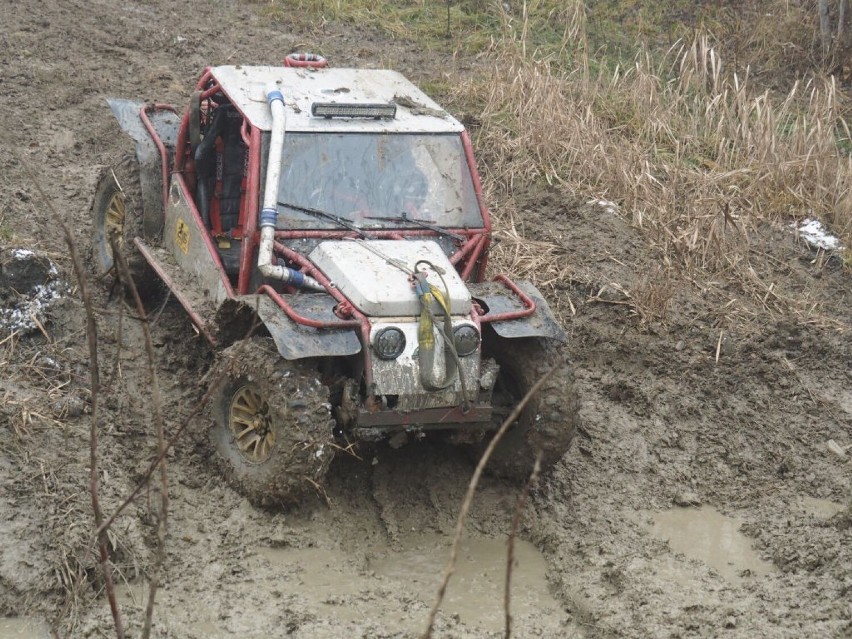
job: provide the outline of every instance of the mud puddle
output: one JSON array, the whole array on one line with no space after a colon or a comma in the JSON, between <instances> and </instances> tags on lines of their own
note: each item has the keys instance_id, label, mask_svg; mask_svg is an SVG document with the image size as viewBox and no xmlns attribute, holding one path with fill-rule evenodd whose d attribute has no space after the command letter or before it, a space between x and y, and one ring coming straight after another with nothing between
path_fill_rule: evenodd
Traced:
<instances>
[{"instance_id":1,"label":"mud puddle","mask_svg":"<svg viewBox=\"0 0 852 639\"><path fill-rule=\"evenodd\" d=\"M348 563L345 556L318 549L284 549L266 548L259 551L259 555L282 570L296 571L299 582L298 592L317 613L332 613L339 621L354 622L363 616L363 597L366 592L380 594L386 591L407 602L409 610L422 609L424 619L435 598L449 554L450 542L448 537L437 534L413 534L400 537L400 548L395 551L384 545L367 548L362 562ZM507 549L505 539L469 538L461 544L455 573L448 589L442 609L446 615L455 617L466 626L488 631L501 631L504 626L503 598ZM511 609L514 618L521 625L525 618L535 617L537 626L556 630L563 627L567 620L558 603L550 593L545 576L546 562L538 550L528 542L516 539L512 587ZM396 631L411 630L400 626Z\"/></svg>"},{"instance_id":2,"label":"mud puddle","mask_svg":"<svg viewBox=\"0 0 852 639\"><path fill-rule=\"evenodd\" d=\"M801 506L806 512L820 519L829 519L845 509L842 504L828 500L805 496L800 499Z\"/></svg>"},{"instance_id":3,"label":"mud puddle","mask_svg":"<svg viewBox=\"0 0 852 639\"><path fill-rule=\"evenodd\" d=\"M443 608L448 614L456 614L466 624L488 630L501 630L503 626L503 605L507 550L506 539L472 538L461 543L456 569L447 591ZM377 573L397 581L426 602L432 602L443 574L450 550L448 538L436 535L420 534L401 539L404 549L370 561L370 567ZM555 623L562 614L559 604L549 592L545 576L546 566L544 558L531 543L516 539L514 552L515 562L512 574L511 602L513 615L519 618L533 614L553 617Z\"/></svg>"},{"instance_id":4,"label":"mud puddle","mask_svg":"<svg viewBox=\"0 0 852 639\"><path fill-rule=\"evenodd\" d=\"M187 623L180 615L175 615L171 622L172 630L182 637L205 637L205 639L226 639L233 634L222 628L222 621L218 612L201 601L196 597L192 597L191 602L193 617L191 621ZM140 611L145 609L149 592L149 585L146 581L130 584L118 584L115 589L118 603L121 608L134 608ZM167 587L161 586L157 594L156 603L160 610L164 607L169 608L188 605L185 599L182 595L177 595ZM244 639L252 639L258 635L243 634ZM0 639L4 639L1 633Z\"/></svg>"},{"instance_id":5,"label":"mud puddle","mask_svg":"<svg viewBox=\"0 0 852 639\"><path fill-rule=\"evenodd\" d=\"M644 513L651 522L649 529L653 536L668 542L672 551L703 562L733 584L741 584L744 574L762 576L774 572L774 566L758 556L747 537L739 531L742 522L735 518L725 516L709 505L696 508L678 508L667 511Z\"/></svg>"},{"instance_id":6,"label":"mud puddle","mask_svg":"<svg viewBox=\"0 0 852 639\"><path fill-rule=\"evenodd\" d=\"M0 618L0 639L48 639L51 635L47 624L43 621L37 619L25 617L13 617L11 618Z\"/></svg>"}]
</instances>

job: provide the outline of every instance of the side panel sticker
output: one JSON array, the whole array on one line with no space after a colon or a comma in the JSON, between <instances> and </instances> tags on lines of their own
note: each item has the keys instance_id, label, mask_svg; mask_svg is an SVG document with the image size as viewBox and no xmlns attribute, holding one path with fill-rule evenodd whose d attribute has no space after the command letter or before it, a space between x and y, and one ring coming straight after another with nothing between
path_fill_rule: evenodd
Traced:
<instances>
[{"instance_id":1,"label":"side panel sticker","mask_svg":"<svg viewBox=\"0 0 852 639\"><path fill-rule=\"evenodd\" d=\"M176 224L175 241L176 245L181 249L184 254L188 253L190 235L189 228L187 224L182 219L178 219Z\"/></svg>"}]
</instances>

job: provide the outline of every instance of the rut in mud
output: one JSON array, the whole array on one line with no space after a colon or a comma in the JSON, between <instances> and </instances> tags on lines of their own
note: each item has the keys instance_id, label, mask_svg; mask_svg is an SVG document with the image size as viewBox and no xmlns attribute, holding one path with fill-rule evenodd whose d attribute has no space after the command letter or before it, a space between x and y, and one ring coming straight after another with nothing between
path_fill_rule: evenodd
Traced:
<instances>
[{"instance_id":1,"label":"rut in mud","mask_svg":"<svg viewBox=\"0 0 852 639\"><path fill-rule=\"evenodd\" d=\"M838 259L820 260L785 229L765 228L753 239L752 268L786 294L808 293L825 311L814 322L773 316L742 302L743 313L718 326L719 310L729 303L692 281L645 284L648 294L670 294L667 322L642 322L608 284L641 285L658 257L616 212L532 190L525 205L524 231L533 239L557 239L582 279L564 281L548 293L553 307L564 310L581 409L575 445L544 480L528 509L516 577L515 636L847 636L852 630L852 514L850 510L850 455L836 456L825 443L852 444L852 284ZM169 458L171 510L166 573L155 613L156 637L294 636L298 637L415 636L423 630L471 465L454 447L427 441L362 450L360 459L341 457L334 462L325 492L291 513L256 509L226 486L210 461L206 419L198 418ZM128 151L103 98L113 96L184 104L197 75L208 63L276 63L293 48L320 50L337 66L382 65L400 70L416 82L439 66L461 76L467 63L346 27L319 25L307 34L262 19L255 4L228 1L205 7L166 1L37 3L27 0L0 8L0 262L6 263L12 247L34 248L57 263L62 279L73 281L63 240L19 158L35 168L42 187L76 232L80 247L90 246L89 205L100 169ZM45 329L0 338L0 615L32 619L38 637L43 623L57 624L63 636L109 636L111 623L89 542L93 530L88 491L87 361L82 307L72 294L51 310ZM144 473L155 449L139 323L101 286L98 293L105 381L101 451L103 507L113 510ZM456 585L439 619L437 636L485 637L501 635L500 554L519 486L486 477L474 503ZM199 382L214 359L177 307L167 305L153 327L169 429L174 429L202 393ZM144 603L139 599L156 540L156 488L152 488L116 523L113 532L123 611L137 637ZM700 545L701 529L726 526L742 545L703 555L687 551ZM3 620L2 632L15 632L24 622ZM710 511L698 533L689 522Z\"/></svg>"}]
</instances>

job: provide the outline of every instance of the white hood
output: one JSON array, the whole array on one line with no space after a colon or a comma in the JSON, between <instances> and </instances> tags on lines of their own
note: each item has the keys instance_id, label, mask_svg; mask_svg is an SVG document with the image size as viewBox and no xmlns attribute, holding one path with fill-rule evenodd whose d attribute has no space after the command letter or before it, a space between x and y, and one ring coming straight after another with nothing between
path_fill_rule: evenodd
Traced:
<instances>
[{"instance_id":1,"label":"white hood","mask_svg":"<svg viewBox=\"0 0 852 639\"><path fill-rule=\"evenodd\" d=\"M465 284L437 243L430 240L363 240L351 241L323 241L308 256L351 302L359 310L370 317L414 317L420 314L420 304L408 273L394 264L402 266L412 272L418 261L425 260L443 271L443 280L429 268L425 268L430 283L443 291L446 283L451 315L468 315L471 308L471 296Z\"/></svg>"}]
</instances>

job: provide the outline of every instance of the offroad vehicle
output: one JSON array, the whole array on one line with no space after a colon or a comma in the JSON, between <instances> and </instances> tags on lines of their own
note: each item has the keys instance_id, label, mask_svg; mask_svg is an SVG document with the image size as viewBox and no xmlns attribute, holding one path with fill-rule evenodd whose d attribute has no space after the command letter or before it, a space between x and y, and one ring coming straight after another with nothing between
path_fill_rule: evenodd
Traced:
<instances>
[{"instance_id":1,"label":"offroad vehicle","mask_svg":"<svg viewBox=\"0 0 852 639\"><path fill-rule=\"evenodd\" d=\"M113 268L109 234L165 283L200 333L219 353L207 379L214 384L211 434L228 479L255 504L288 502L319 485L335 452L351 442L407 438L439 430L474 451L478 451L542 372L559 363L558 372L519 417L493 458L494 470L508 476L527 476L539 450L546 468L561 457L571 442L575 410L570 373L558 348L567 339L538 290L528 282L515 282L503 275L484 281L492 228L465 127L401 75L390 70L332 69L319 55L291 54L282 66L218 66L205 69L182 115L172 106L115 99L108 100L121 128L136 142L134 160L104 172L93 201L95 257L102 272ZM253 322L260 329L246 337Z\"/></svg>"}]
</instances>

